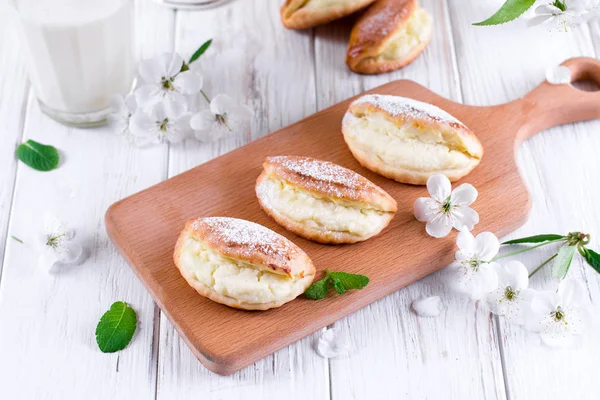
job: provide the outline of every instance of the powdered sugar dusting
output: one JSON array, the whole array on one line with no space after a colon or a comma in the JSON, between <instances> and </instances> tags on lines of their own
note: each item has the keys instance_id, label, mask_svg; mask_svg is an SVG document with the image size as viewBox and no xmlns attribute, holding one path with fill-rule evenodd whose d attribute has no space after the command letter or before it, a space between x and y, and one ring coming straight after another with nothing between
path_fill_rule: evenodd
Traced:
<instances>
[{"instance_id":1,"label":"powdered sugar dusting","mask_svg":"<svg viewBox=\"0 0 600 400\"><path fill-rule=\"evenodd\" d=\"M258 252L269 256L281 256L284 262L288 260L287 255L294 245L282 236L271 230L261 225L245 220L235 218L221 217L209 217L195 220L192 225L193 229L199 231L206 231L209 239L229 247L235 247L238 251L242 249L246 256L250 256L254 253Z\"/></svg>"},{"instance_id":2,"label":"powdered sugar dusting","mask_svg":"<svg viewBox=\"0 0 600 400\"><path fill-rule=\"evenodd\" d=\"M267 158L269 162L278 164L285 169L302 177L310 178L303 181L304 185L307 189L325 193L334 196L342 198L348 197L348 190L357 192L356 194L349 197L357 199L358 193L371 183L357 173L353 171L333 163L306 157L292 156L277 156Z\"/></svg>"},{"instance_id":3,"label":"powdered sugar dusting","mask_svg":"<svg viewBox=\"0 0 600 400\"><path fill-rule=\"evenodd\" d=\"M450 124L458 124L464 127L464 124L445 111L433 105L408 98L397 96L372 94L363 96L353 102L351 105L368 104L372 105L388 113L394 117L401 117L411 121L420 120L425 120Z\"/></svg>"}]
</instances>

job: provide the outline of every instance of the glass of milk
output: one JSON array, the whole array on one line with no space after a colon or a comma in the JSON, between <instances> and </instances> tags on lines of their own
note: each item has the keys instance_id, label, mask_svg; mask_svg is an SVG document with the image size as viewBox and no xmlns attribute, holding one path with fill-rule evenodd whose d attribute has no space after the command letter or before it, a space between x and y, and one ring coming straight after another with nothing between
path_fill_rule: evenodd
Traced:
<instances>
[{"instance_id":1,"label":"glass of milk","mask_svg":"<svg viewBox=\"0 0 600 400\"><path fill-rule=\"evenodd\" d=\"M23 47L30 80L43 111L52 118L64 124L85 127L101 125L105 122L109 111L109 98L115 94L126 95L133 87L136 71L136 58L134 47L134 0L9 0L16 13L23 40Z\"/></svg>"}]
</instances>

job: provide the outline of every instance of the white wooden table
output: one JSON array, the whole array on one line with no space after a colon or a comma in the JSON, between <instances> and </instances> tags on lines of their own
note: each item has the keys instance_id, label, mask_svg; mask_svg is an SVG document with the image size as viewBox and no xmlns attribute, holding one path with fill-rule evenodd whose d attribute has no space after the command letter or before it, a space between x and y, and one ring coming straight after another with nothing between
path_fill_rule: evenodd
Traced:
<instances>
[{"instance_id":1,"label":"white wooden table","mask_svg":"<svg viewBox=\"0 0 600 400\"><path fill-rule=\"evenodd\" d=\"M189 54L208 38L214 38L213 46L203 58L208 93L223 92L247 102L257 112L248 134L208 145L190 141L182 145L165 145L144 149L130 147L106 129L80 130L61 126L40 113L23 68L20 46L2 8L0 15L0 207L0 399L301 399L600 399L598 328L570 350L550 350L540 345L539 338L488 313L483 306L448 293L439 274L428 277L334 324L350 336L354 350L348 358L325 360L313 350L319 332L229 377L220 377L208 371L194 357L107 238L102 220L106 209L113 202L177 174L351 96L394 79L410 78L449 98L469 104L487 105L505 102L521 96L543 80L546 68L573 56L599 56L598 26L584 26L570 33L549 33L544 28L526 31L514 25L491 28L474 28L470 24L492 14L502 0L422 0L435 19L435 35L427 51L405 70L378 76L359 76L348 71L343 61L351 24L347 20L303 32L286 31L279 21L280 0L237 0L224 7L202 12L175 12L145 0L138 0L138 30L142 55L148 57L167 50ZM528 223L511 236L579 230L592 233L591 247L600 250L600 156L600 120L552 129L529 140L522 147L517 158L534 202ZM36 268L36 255L26 242L37 231L45 212L50 210L75 227L90 253L84 264L51 275ZM129 348L114 354L102 354L97 348L93 332L100 316L116 299L130 303L138 312L139 328ZM52 173L38 173L14 160L15 145L30 138L55 145L63 152L64 164ZM410 302L423 295L442 295L447 309L436 319L419 318L409 311ZM570 273L585 282L596 314L600 311L600 276L578 259ZM532 287L552 289L555 285L547 270L532 278ZM519 257L531 270L549 255L543 251ZM11 234L25 240L26 245L11 239Z\"/></svg>"}]
</instances>

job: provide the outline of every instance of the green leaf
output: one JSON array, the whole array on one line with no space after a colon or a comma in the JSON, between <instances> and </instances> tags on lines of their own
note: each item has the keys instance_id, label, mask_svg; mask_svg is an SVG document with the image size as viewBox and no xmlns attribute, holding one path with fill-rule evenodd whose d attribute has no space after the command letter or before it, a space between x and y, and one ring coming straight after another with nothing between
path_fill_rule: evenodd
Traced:
<instances>
[{"instance_id":1,"label":"green leaf","mask_svg":"<svg viewBox=\"0 0 600 400\"><path fill-rule=\"evenodd\" d=\"M19 238L15 236L11 235L10 237L14 240L18 242L23 244L24 243L23 240L22 240Z\"/></svg>"},{"instance_id":2,"label":"green leaf","mask_svg":"<svg viewBox=\"0 0 600 400\"><path fill-rule=\"evenodd\" d=\"M210 46L212 42L212 38L201 45L191 57L189 60L188 64L190 64L197 60Z\"/></svg>"},{"instance_id":3,"label":"green leaf","mask_svg":"<svg viewBox=\"0 0 600 400\"><path fill-rule=\"evenodd\" d=\"M339 280L345 290L361 289L365 287L370 281L368 277L363 275L358 274L354 274L342 272L328 272L328 276L329 276L334 280Z\"/></svg>"},{"instance_id":4,"label":"green leaf","mask_svg":"<svg viewBox=\"0 0 600 400\"><path fill-rule=\"evenodd\" d=\"M561 246L553 263L552 268L552 276L559 279L563 279L567 274L573 259L576 249L576 245L564 245Z\"/></svg>"},{"instance_id":5,"label":"green leaf","mask_svg":"<svg viewBox=\"0 0 600 400\"><path fill-rule=\"evenodd\" d=\"M329 289L329 283L330 279L328 275L326 277L312 284L304 293L305 296L310 299L315 300L323 299L326 296Z\"/></svg>"},{"instance_id":6,"label":"green leaf","mask_svg":"<svg viewBox=\"0 0 600 400\"><path fill-rule=\"evenodd\" d=\"M531 243L538 243L547 241L554 240L566 239L566 237L562 235L554 234L543 234L516 239L515 239L504 242L501 244L510 244Z\"/></svg>"},{"instance_id":7,"label":"green leaf","mask_svg":"<svg viewBox=\"0 0 600 400\"><path fill-rule=\"evenodd\" d=\"M527 11L529 8L533 6L536 0L507 0L497 12L489 18L483 21L472 24L478 26L485 26L502 24L513 20L517 18Z\"/></svg>"},{"instance_id":8,"label":"green leaf","mask_svg":"<svg viewBox=\"0 0 600 400\"><path fill-rule=\"evenodd\" d=\"M125 302L119 301L112 304L110 310L105 313L101 318L97 326L95 334L97 343L101 351L105 353L112 353L123 349L128 345L132 338L136 329L137 323L137 317L135 311L128 305Z\"/></svg>"},{"instance_id":9,"label":"green leaf","mask_svg":"<svg viewBox=\"0 0 600 400\"><path fill-rule=\"evenodd\" d=\"M28 141L19 145L16 151L16 157L25 164L34 169L40 171L49 171L54 169L58 166L60 159L57 149L52 146L41 144L32 140L28 140Z\"/></svg>"},{"instance_id":10,"label":"green leaf","mask_svg":"<svg viewBox=\"0 0 600 400\"><path fill-rule=\"evenodd\" d=\"M346 290L341 280L337 278L331 277L331 279L334 288L338 294L344 294Z\"/></svg>"},{"instance_id":11,"label":"green leaf","mask_svg":"<svg viewBox=\"0 0 600 400\"><path fill-rule=\"evenodd\" d=\"M581 255L582 255L591 267L595 269L599 274L600 272L600 254L599 254L592 250L584 247L583 246L580 250Z\"/></svg>"}]
</instances>

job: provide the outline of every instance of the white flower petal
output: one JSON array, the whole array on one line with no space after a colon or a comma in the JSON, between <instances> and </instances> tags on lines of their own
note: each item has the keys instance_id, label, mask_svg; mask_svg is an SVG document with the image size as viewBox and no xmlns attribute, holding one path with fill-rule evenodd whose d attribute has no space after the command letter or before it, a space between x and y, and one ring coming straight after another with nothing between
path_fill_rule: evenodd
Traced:
<instances>
[{"instance_id":1,"label":"white flower petal","mask_svg":"<svg viewBox=\"0 0 600 400\"><path fill-rule=\"evenodd\" d=\"M168 90L164 92L163 91L163 96L165 105L170 103L171 104L175 104L174 107L178 106L185 104L187 108L187 106L188 100L185 95L182 94L174 90Z\"/></svg>"},{"instance_id":2,"label":"white flower petal","mask_svg":"<svg viewBox=\"0 0 600 400\"><path fill-rule=\"evenodd\" d=\"M211 129L215 123L215 116L210 110L206 109L199 112L192 116L191 121L190 119L190 124L193 129L197 131L206 131Z\"/></svg>"},{"instance_id":3,"label":"white flower petal","mask_svg":"<svg viewBox=\"0 0 600 400\"><path fill-rule=\"evenodd\" d=\"M531 305L532 311L537 314L545 315L549 315L560 303L560 297L557 293L546 291L540 291L535 293L534 297L532 298Z\"/></svg>"},{"instance_id":4,"label":"white flower petal","mask_svg":"<svg viewBox=\"0 0 600 400\"><path fill-rule=\"evenodd\" d=\"M439 238L447 236L452 229L452 222L449 217L444 214L438 214L431 220L426 224L426 231L431 237Z\"/></svg>"},{"instance_id":5,"label":"white flower petal","mask_svg":"<svg viewBox=\"0 0 600 400\"><path fill-rule=\"evenodd\" d=\"M167 134L167 139L172 143L178 143L182 141L189 135L190 131L190 123L189 125L190 115L185 115L175 120L169 122Z\"/></svg>"},{"instance_id":6,"label":"white flower petal","mask_svg":"<svg viewBox=\"0 0 600 400\"><path fill-rule=\"evenodd\" d=\"M427 188L430 195L433 199L441 203L445 201L451 194L451 184L449 179L445 175L441 174L435 174L428 178L427 184Z\"/></svg>"},{"instance_id":7,"label":"white flower petal","mask_svg":"<svg viewBox=\"0 0 600 400\"><path fill-rule=\"evenodd\" d=\"M561 65L551 67L546 70L546 79L549 83L557 85L564 84L568 84L572 81L571 72L568 67Z\"/></svg>"},{"instance_id":8,"label":"white flower petal","mask_svg":"<svg viewBox=\"0 0 600 400\"><path fill-rule=\"evenodd\" d=\"M502 270L507 272L507 278L505 282L507 286L511 286L515 290L520 290L524 289L528 287L528 277L529 273L527 269L524 264L518 261L514 260L510 261L503 266Z\"/></svg>"},{"instance_id":9,"label":"white flower petal","mask_svg":"<svg viewBox=\"0 0 600 400\"><path fill-rule=\"evenodd\" d=\"M477 199L478 195L478 191L470 184L463 184L452 191L451 196L451 203L457 205L469 205L473 203Z\"/></svg>"},{"instance_id":10,"label":"white flower petal","mask_svg":"<svg viewBox=\"0 0 600 400\"><path fill-rule=\"evenodd\" d=\"M146 84L139 87L135 92L135 98L137 103L142 107L147 107L152 106L157 103L161 101L164 96L163 92L159 86L154 84Z\"/></svg>"},{"instance_id":11,"label":"white flower petal","mask_svg":"<svg viewBox=\"0 0 600 400\"><path fill-rule=\"evenodd\" d=\"M81 256L83 252L82 248L79 244L74 242L67 241L62 243L57 254L58 256L58 261L65 264L72 263L76 262Z\"/></svg>"},{"instance_id":12,"label":"white flower petal","mask_svg":"<svg viewBox=\"0 0 600 400\"><path fill-rule=\"evenodd\" d=\"M427 317L434 317L440 314L444 307L440 297L438 296L431 296L418 299L412 302L412 307L417 315Z\"/></svg>"},{"instance_id":13,"label":"white flower petal","mask_svg":"<svg viewBox=\"0 0 600 400\"><path fill-rule=\"evenodd\" d=\"M461 253L468 257L464 258L466 259L470 258L470 254L471 255L475 253L475 238L466 227L462 227L459 231L456 241L458 247Z\"/></svg>"},{"instance_id":14,"label":"white flower petal","mask_svg":"<svg viewBox=\"0 0 600 400\"><path fill-rule=\"evenodd\" d=\"M187 113L187 109L188 107L186 102L179 99L172 99L174 100L165 101L163 109L164 111L164 117L171 119L177 119L181 117Z\"/></svg>"},{"instance_id":15,"label":"white flower petal","mask_svg":"<svg viewBox=\"0 0 600 400\"><path fill-rule=\"evenodd\" d=\"M547 15L540 15L542 16L538 16L528 19L526 25L530 28L539 25L545 24L550 22L554 20L555 17Z\"/></svg>"},{"instance_id":16,"label":"white flower petal","mask_svg":"<svg viewBox=\"0 0 600 400\"><path fill-rule=\"evenodd\" d=\"M581 281L569 278L567 278L562 280L560 284L559 283L558 293L561 298L560 303L562 307L580 306L589 304L589 299L587 296L587 290Z\"/></svg>"},{"instance_id":17,"label":"white flower petal","mask_svg":"<svg viewBox=\"0 0 600 400\"><path fill-rule=\"evenodd\" d=\"M327 329L320 337L317 344L317 353L325 358L333 358L348 355L351 349L347 335L335 328L333 329Z\"/></svg>"},{"instance_id":18,"label":"white flower petal","mask_svg":"<svg viewBox=\"0 0 600 400\"><path fill-rule=\"evenodd\" d=\"M212 99L210 103L210 110L216 115L222 115L228 113L235 105L232 99L228 96L224 94L219 94Z\"/></svg>"},{"instance_id":19,"label":"white flower petal","mask_svg":"<svg viewBox=\"0 0 600 400\"><path fill-rule=\"evenodd\" d=\"M497 288L498 284L497 276L495 270L488 265L480 265L478 271L472 275L472 286L470 295L473 300L478 300L484 298L487 294L491 292Z\"/></svg>"},{"instance_id":20,"label":"white flower petal","mask_svg":"<svg viewBox=\"0 0 600 400\"><path fill-rule=\"evenodd\" d=\"M138 73L143 82L147 84L155 84L160 83L161 79L164 75L166 71L164 69L162 64L153 59L144 60L139 63Z\"/></svg>"},{"instance_id":21,"label":"white flower petal","mask_svg":"<svg viewBox=\"0 0 600 400\"><path fill-rule=\"evenodd\" d=\"M476 255L477 259L485 261L491 261L497 254L499 250L500 245L499 241L495 235L490 232L481 232L475 239L475 250L474 254Z\"/></svg>"},{"instance_id":22,"label":"white flower petal","mask_svg":"<svg viewBox=\"0 0 600 400\"><path fill-rule=\"evenodd\" d=\"M558 15L562 13L562 9L561 11L558 7L548 4L544 4L539 6L535 8L535 13L539 15Z\"/></svg>"},{"instance_id":23,"label":"white flower petal","mask_svg":"<svg viewBox=\"0 0 600 400\"><path fill-rule=\"evenodd\" d=\"M134 93L129 93L125 98L124 102L128 112L130 115L134 113L137 109L137 105L136 98Z\"/></svg>"},{"instance_id":24,"label":"white flower petal","mask_svg":"<svg viewBox=\"0 0 600 400\"><path fill-rule=\"evenodd\" d=\"M183 94L188 95L193 95L199 93L202 88L203 84L203 78L199 75L194 72L190 71L185 71L178 74L172 84L176 91Z\"/></svg>"},{"instance_id":25,"label":"white flower petal","mask_svg":"<svg viewBox=\"0 0 600 400\"><path fill-rule=\"evenodd\" d=\"M119 116L123 115L129 112L127 105L126 107L125 99L120 95L112 95L109 100L109 105L111 114L115 114Z\"/></svg>"},{"instance_id":26,"label":"white flower petal","mask_svg":"<svg viewBox=\"0 0 600 400\"><path fill-rule=\"evenodd\" d=\"M140 137L147 137L156 134L157 125L156 121L143 111L139 110L131 117L130 124L130 130L132 135Z\"/></svg>"},{"instance_id":27,"label":"white flower petal","mask_svg":"<svg viewBox=\"0 0 600 400\"><path fill-rule=\"evenodd\" d=\"M466 227L470 230L479 222L479 217L478 213L474 210L467 206L459 206L452 210L453 222L453 226L459 231L463 226Z\"/></svg>"},{"instance_id":28,"label":"white flower petal","mask_svg":"<svg viewBox=\"0 0 600 400\"><path fill-rule=\"evenodd\" d=\"M438 214L440 210L439 204L433 199L424 197L420 197L415 200L414 207L414 214L416 219L421 222L427 222L434 218Z\"/></svg>"},{"instance_id":29,"label":"white flower petal","mask_svg":"<svg viewBox=\"0 0 600 400\"><path fill-rule=\"evenodd\" d=\"M176 53L170 54L164 54L159 57L159 62L164 64L165 71L163 76L170 78L178 74L181 70L184 61L180 55Z\"/></svg>"},{"instance_id":30,"label":"white flower petal","mask_svg":"<svg viewBox=\"0 0 600 400\"><path fill-rule=\"evenodd\" d=\"M59 262L59 258L57 253L53 249L46 245L46 248L40 252L38 260L38 267L47 271L50 271L55 264Z\"/></svg>"},{"instance_id":31,"label":"white flower petal","mask_svg":"<svg viewBox=\"0 0 600 400\"><path fill-rule=\"evenodd\" d=\"M550 318L547 319L549 320L544 322L545 328L540 333L540 337L545 345L549 347L557 348L564 347L570 347L573 343L573 334L569 330L567 326L563 323L549 322Z\"/></svg>"},{"instance_id":32,"label":"white flower petal","mask_svg":"<svg viewBox=\"0 0 600 400\"><path fill-rule=\"evenodd\" d=\"M566 310L566 316L570 329L573 334L582 334L588 332L592 324L593 316L589 308L587 307L582 307L580 308L570 309Z\"/></svg>"}]
</instances>

